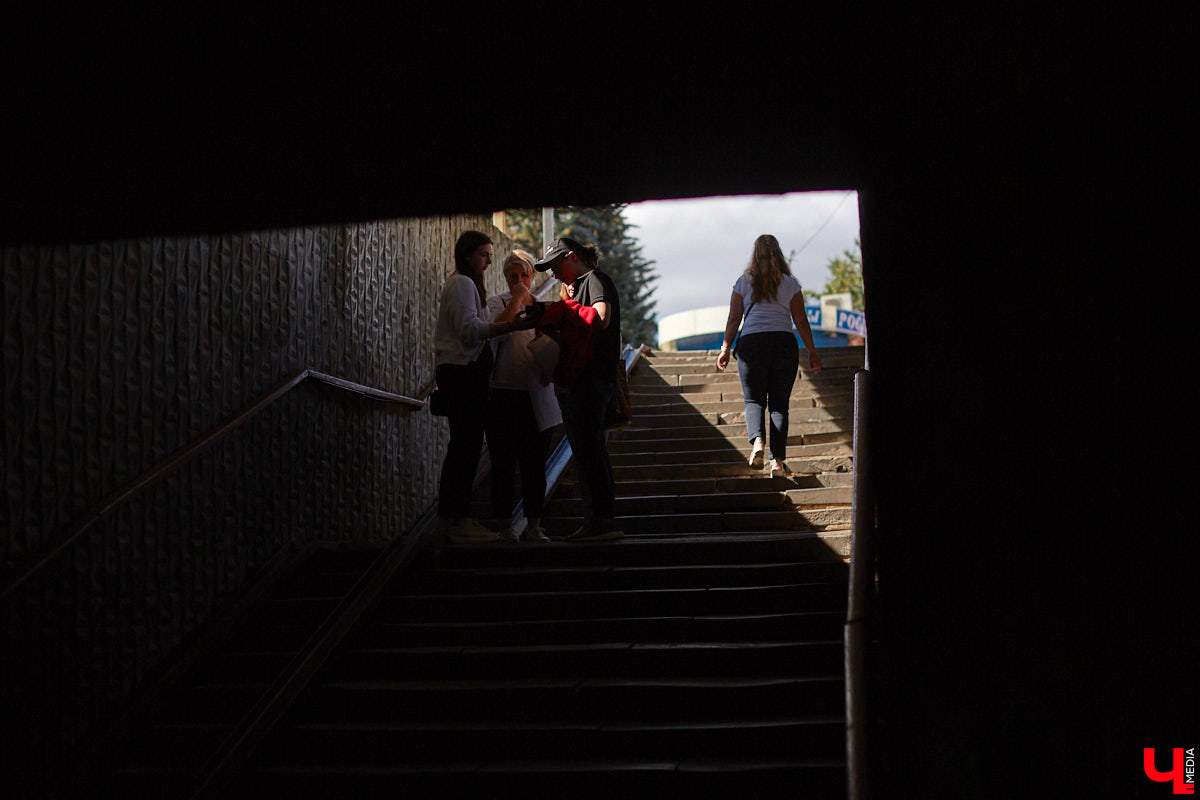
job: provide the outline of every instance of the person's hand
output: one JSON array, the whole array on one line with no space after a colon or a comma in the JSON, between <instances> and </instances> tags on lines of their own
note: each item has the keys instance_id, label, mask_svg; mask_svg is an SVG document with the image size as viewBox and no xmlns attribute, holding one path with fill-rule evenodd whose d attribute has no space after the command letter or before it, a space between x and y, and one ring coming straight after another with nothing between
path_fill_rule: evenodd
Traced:
<instances>
[{"instance_id":1,"label":"person's hand","mask_svg":"<svg viewBox=\"0 0 1200 800\"><path fill-rule=\"evenodd\" d=\"M542 316L544 315L546 306L542 303L536 303L531 301L530 305L520 314L515 317L512 322L514 330L528 330L536 327Z\"/></svg>"},{"instance_id":2,"label":"person's hand","mask_svg":"<svg viewBox=\"0 0 1200 800\"><path fill-rule=\"evenodd\" d=\"M820 372L823 366L820 358L815 349L811 349L808 354L809 358L809 365L812 372Z\"/></svg>"},{"instance_id":3,"label":"person's hand","mask_svg":"<svg viewBox=\"0 0 1200 800\"><path fill-rule=\"evenodd\" d=\"M534 328L537 324L537 320L528 316L527 314L519 314L510 323L512 331L524 331Z\"/></svg>"},{"instance_id":4,"label":"person's hand","mask_svg":"<svg viewBox=\"0 0 1200 800\"><path fill-rule=\"evenodd\" d=\"M730 352L729 348L723 346L720 351L716 362L717 370L723 372L728 365L730 358Z\"/></svg>"},{"instance_id":5,"label":"person's hand","mask_svg":"<svg viewBox=\"0 0 1200 800\"><path fill-rule=\"evenodd\" d=\"M512 296L506 306L506 311L514 314L520 311L524 307L534 302L533 297L524 286L519 283L512 288Z\"/></svg>"},{"instance_id":6,"label":"person's hand","mask_svg":"<svg viewBox=\"0 0 1200 800\"><path fill-rule=\"evenodd\" d=\"M534 298L526 287L522 283L518 282L512 287L511 292L513 301L519 302L521 306L526 306L534 302Z\"/></svg>"}]
</instances>

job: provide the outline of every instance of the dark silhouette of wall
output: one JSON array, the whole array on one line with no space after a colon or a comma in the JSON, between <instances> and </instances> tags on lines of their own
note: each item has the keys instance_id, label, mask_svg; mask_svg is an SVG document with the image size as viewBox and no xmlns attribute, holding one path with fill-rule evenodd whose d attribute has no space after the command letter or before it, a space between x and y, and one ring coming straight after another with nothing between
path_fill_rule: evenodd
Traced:
<instances>
[{"instance_id":1,"label":"dark silhouette of wall","mask_svg":"<svg viewBox=\"0 0 1200 800\"><path fill-rule=\"evenodd\" d=\"M215 235L172 236L0 248L4 288L4 496L6 500L0 544L3 636L0 700L6 751L16 739L29 749L28 763L53 763L104 728L117 710L158 674L280 550L314 542L379 543L411 528L433 503L448 426L426 412L374 403L309 382L298 386L155 486L139 491L97 522L58 558L10 593L10 586L109 498L211 432L301 370L311 369L410 397L421 397L433 383L433 328L442 284L453 265L453 244L463 229L481 229L493 236L501 259L512 245L479 214L448 217L313 226ZM486 276L492 292L504 287L498 268Z\"/></svg>"},{"instance_id":2,"label":"dark silhouette of wall","mask_svg":"<svg viewBox=\"0 0 1200 800\"><path fill-rule=\"evenodd\" d=\"M544 15L501 10L464 18L428 8L381 17L204 18L197 11L133 20L76 20L85 38L54 28L89 68L58 62L26 43L8 58L46 68L14 90L4 177L12 210L2 219L4 241L33 243L105 236L217 231L518 207L755 192L851 188L859 189L871 364L877 388L873 451L879 483L880 572L886 676L877 713L888 796L933 797L1058 795L1074 786L1097 796L1158 796L1141 771L1140 748L1194 746L1197 696L1178 654L1191 635L1191 489L1181 473L1195 451L1186 385L1196 366L1183 320L1195 298L1194 258L1183 241L1192 206L1180 192L1193 138L1179 116L1191 95L1179 92L1195 30L1194 11L1167 18L1133 7L1091 6L1070 12L1020 2L999 10L809 7L676 12L656 3L631 14L578 9ZM904 314L912 296L936 311L917 320Z\"/></svg>"}]
</instances>

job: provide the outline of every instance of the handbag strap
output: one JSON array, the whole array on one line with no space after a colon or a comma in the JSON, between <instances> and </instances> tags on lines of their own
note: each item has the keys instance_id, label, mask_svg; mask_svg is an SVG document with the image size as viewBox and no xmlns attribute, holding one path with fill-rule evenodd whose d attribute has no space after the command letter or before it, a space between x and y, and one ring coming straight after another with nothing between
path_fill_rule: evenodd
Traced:
<instances>
[{"instance_id":1,"label":"handbag strap","mask_svg":"<svg viewBox=\"0 0 1200 800\"><path fill-rule=\"evenodd\" d=\"M494 379L498 367L500 352L501 349L504 345L507 335L503 336L497 337L496 346L494 353L493 363L491 372L490 379Z\"/></svg>"},{"instance_id":2,"label":"handbag strap","mask_svg":"<svg viewBox=\"0 0 1200 800\"><path fill-rule=\"evenodd\" d=\"M752 301L744 311L741 323L732 343L731 349L736 349L737 342L740 338L741 330L751 310L757 302Z\"/></svg>"}]
</instances>

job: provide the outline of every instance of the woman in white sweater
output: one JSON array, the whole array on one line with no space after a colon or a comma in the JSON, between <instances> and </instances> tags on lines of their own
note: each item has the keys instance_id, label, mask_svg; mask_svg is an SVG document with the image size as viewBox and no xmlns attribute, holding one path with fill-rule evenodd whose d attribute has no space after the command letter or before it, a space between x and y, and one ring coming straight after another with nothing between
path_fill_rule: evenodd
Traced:
<instances>
[{"instance_id":1,"label":"woman in white sweater","mask_svg":"<svg viewBox=\"0 0 1200 800\"><path fill-rule=\"evenodd\" d=\"M450 429L450 439L440 475L438 507L439 525L452 543L495 542L499 535L469 518L470 497L484 438L484 424L493 358L492 349L486 345L489 338L523 329L522 324L514 319L526 304L528 293L522 286L493 319L487 307L487 294L482 277L494 258L494 248L490 237L476 231L466 231L458 239L454 250L455 270L443 287L435 331L435 374L439 394L443 398Z\"/></svg>"}]
</instances>

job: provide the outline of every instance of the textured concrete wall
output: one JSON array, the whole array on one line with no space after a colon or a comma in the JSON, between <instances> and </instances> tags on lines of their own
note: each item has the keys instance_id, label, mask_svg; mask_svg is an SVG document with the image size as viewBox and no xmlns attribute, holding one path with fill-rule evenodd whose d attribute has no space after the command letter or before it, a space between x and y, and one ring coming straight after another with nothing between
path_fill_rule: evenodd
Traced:
<instances>
[{"instance_id":1,"label":"textured concrete wall","mask_svg":"<svg viewBox=\"0 0 1200 800\"><path fill-rule=\"evenodd\" d=\"M453 244L463 229L481 230L494 238L498 264L512 245L484 217L459 216L220 235L3 249L3 262L3 562L7 581L109 494L215 427L296 370L310 368L397 393L417 397L433 380L432 334L441 287L453 264ZM218 602L228 597L288 541L387 539L407 529L432 504L447 433L445 423L424 410L410 414L306 382L160 485L137 496L88 534L53 566L21 587L4 605L3 708L9 724L53 752L104 721L146 674L206 622ZM499 266L488 272L489 292L503 289Z\"/></svg>"}]
</instances>

